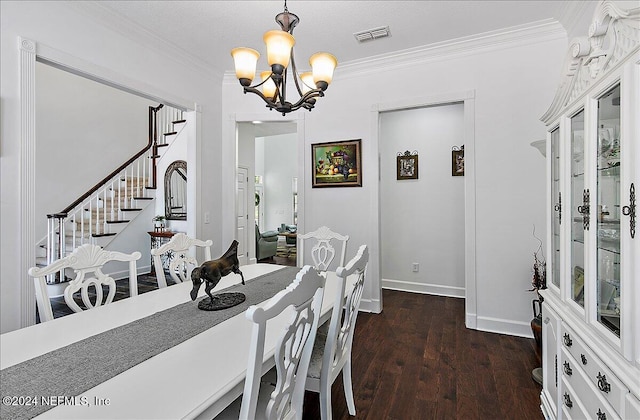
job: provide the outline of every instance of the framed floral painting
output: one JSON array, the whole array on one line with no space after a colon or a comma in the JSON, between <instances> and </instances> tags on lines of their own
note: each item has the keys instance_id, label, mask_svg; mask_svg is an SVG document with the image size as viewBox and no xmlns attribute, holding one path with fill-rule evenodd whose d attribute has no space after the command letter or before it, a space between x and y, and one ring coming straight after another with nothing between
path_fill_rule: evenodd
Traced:
<instances>
[{"instance_id":1,"label":"framed floral painting","mask_svg":"<svg viewBox=\"0 0 640 420\"><path fill-rule=\"evenodd\" d=\"M313 170L312 187L362 187L361 148L361 139L352 140L312 144L312 166Z\"/></svg>"}]
</instances>

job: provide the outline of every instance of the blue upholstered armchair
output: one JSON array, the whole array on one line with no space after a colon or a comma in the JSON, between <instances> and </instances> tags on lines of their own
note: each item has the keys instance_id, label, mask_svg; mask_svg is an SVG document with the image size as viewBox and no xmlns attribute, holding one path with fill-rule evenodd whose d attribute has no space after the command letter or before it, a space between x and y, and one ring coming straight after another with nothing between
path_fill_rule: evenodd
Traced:
<instances>
[{"instance_id":1,"label":"blue upholstered armchair","mask_svg":"<svg viewBox=\"0 0 640 420\"><path fill-rule=\"evenodd\" d=\"M268 231L260 233L257 223L255 227L256 247L256 258L258 261L266 258L270 258L276 255L277 250L278 234L276 231Z\"/></svg>"}]
</instances>

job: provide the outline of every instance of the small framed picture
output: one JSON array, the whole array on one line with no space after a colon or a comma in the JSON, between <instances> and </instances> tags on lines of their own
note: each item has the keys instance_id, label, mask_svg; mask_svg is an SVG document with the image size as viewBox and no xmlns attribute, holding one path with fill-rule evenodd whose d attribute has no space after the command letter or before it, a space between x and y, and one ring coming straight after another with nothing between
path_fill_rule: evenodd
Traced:
<instances>
[{"instance_id":1,"label":"small framed picture","mask_svg":"<svg viewBox=\"0 0 640 420\"><path fill-rule=\"evenodd\" d=\"M341 141L325 143L312 144L312 166L313 170L312 187L362 187L361 148L361 139L355 140Z\"/></svg>"},{"instance_id":2,"label":"small framed picture","mask_svg":"<svg viewBox=\"0 0 640 420\"><path fill-rule=\"evenodd\" d=\"M418 154L417 150L412 153L408 151L403 152L405 153L397 153L397 180L418 179Z\"/></svg>"},{"instance_id":3,"label":"small framed picture","mask_svg":"<svg viewBox=\"0 0 640 420\"><path fill-rule=\"evenodd\" d=\"M453 146L452 151L452 176L464 176L464 145L460 147Z\"/></svg>"}]
</instances>

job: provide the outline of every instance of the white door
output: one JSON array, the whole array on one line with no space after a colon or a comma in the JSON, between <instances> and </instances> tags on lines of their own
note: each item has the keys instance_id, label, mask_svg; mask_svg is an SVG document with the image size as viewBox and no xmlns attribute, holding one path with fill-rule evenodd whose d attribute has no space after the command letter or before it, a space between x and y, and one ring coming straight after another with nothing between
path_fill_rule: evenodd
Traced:
<instances>
[{"instance_id":1,"label":"white door","mask_svg":"<svg viewBox=\"0 0 640 420\"><path fill-rule=\"evenodd\" d=\"M237 233L236 237L239 243L239 244L237 253L240 265L244 265L248 263L248 209L247 203L248 169L247 167L239 166L237 170L236 212L237 214Z\"/></svg>"}]
</instances>

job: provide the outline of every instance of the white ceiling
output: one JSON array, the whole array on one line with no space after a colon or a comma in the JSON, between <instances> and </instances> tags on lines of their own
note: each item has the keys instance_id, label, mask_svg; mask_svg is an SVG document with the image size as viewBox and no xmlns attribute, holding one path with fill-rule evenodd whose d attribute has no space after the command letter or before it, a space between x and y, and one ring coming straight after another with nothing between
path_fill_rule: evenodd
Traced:
<instances>
[{"instance_id":1,"label":"white ceiling","mask_svg":"<svg viewBox=\"0 0 640 420\"><path fill-rule=\"evenodd\" d=\"M538 22L552 20L560 22L570 33L573 25L586 13L592 13L595 1L534 0L500 1L479 0L466 1L306 1L289 0L287 4L289 11L298 15L301 21L294 31L296 42L294 49L298 68L304 70L311 54L320 51L332 52L340 63L356 62L365 58L407 49L421 47ZM279 28L273 18L283 10L284 2L280 0L254 1L234 1L102 1L74 2L78 7L122 31L125 27L149 42L160 43L188 57L190 61L214 75L221 75L233 69L230 49L245 45L264 53L263 32ZM386 25L390 27L390 37L358 44L353 33ZM262 56L258 67L267 67Z\"/></svg>"},{"instance_id":2,"label":"white ceiling","mask_svg":"<svg viewBox=\"0 0 640 420\"><path fill-rule=\"evenodd\" d=\"M300 22L293 32L297 42L294 48L297 66L300 71L307 70L308 58L317 51L329 51L338 58L338 75L341 64L352 63L409 49L422 48L490 33L499 33L509 28L534 26L541 23L558 22L564 26L571 38L576 25L582 35L595 8L596 1L533 0L413 1L308 1L288 0L287 5L290 12L298 15ZM230 50L239 46L251 47L261 52L258 68L267 68L262 37L267 30L280 28L273 18L284 9L284 0L245 1L74 1L67 4L152 48L161 49L202 70L205 74L222 79L225 73L234 71ZM356 41L353 33L389 25L391 37L361 43ZM295 132L295 125L260 124L256 128L258 137Z\"/></svg>"}]
</instances>

